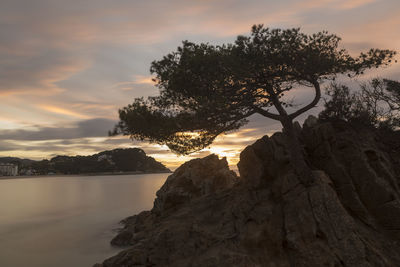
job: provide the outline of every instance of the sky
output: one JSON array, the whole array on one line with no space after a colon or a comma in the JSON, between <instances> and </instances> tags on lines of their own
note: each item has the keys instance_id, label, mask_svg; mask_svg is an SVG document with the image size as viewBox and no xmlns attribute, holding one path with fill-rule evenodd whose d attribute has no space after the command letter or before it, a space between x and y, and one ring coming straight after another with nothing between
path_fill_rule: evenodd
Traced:
<instances>
[{"instance_id":1,"label":"sky","mask_svg":"<svg viewBox=\"0 0 400 267\"><path fill-rule=\"evenodd\" d=\"M215 44L232 43L239 34L249 34L252 24L263 24L271 28L287 28L300 27L306 34L326 30L343 38L341 45L353 54L373 48L400 50L400 0L390 0L222 0L218 1L202 0L183 1L140 0L0 0L0 156L12 156L39 160L57 155L87 155L116 148L141 147L148 154L173 169L189 159L215 153L227 157L230 165L235 166L242 149L264 135L269 135L281 129L279 123L256 115L250 118L250 123L240 130L220 137L210 147L186 157L175 155L164 146L131 140L126 136L108 137L107 133L118 120L118 110L132 102L134 98L157 95L158 89L152 84L149 70L151 62L175 50L185 40ZM400 80L400 63L387 68L371 71L357 79L361 81L373 77L382 77ZM294 96L299 105L306 103L313 93L300 88ZM323 108L321 103L308 114L316 114ZM304 120L307 113L298 119Z\"/></svg>"}]
</instances>

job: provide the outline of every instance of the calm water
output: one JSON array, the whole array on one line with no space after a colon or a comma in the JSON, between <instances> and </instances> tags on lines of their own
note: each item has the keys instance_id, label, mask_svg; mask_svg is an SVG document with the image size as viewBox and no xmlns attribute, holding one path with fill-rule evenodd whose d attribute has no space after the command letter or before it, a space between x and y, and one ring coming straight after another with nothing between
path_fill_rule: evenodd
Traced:
<instances>
[{"instance_id":1,"label":"calm water","mask_svg":"<svg viewBox=\"0 0 400 267\"><path fill-rule=\"evenodd\" d=\"M108 243L115 234L115 229L121 219L152 207L156 192L164 182L168 174L148 174L140 175L99 176L81 177L51 177L5 180L0 180L0 267L78 267L91 266L120 251L111 247Z\"/></svg>"}]
</instances>

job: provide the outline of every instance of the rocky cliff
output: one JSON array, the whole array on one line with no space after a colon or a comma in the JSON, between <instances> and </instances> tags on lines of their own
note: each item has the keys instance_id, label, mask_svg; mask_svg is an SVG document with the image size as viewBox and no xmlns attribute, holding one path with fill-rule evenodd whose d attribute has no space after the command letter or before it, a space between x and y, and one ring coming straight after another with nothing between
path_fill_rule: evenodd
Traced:
<instances>
[{"instance_id":1,"label":"rocky cliff","mask_svg":"<svg viewBox=\"0 0 400 267\"><path fill-rule=\"evenodd\" d=\"M170 176L157 194L153 209L125 219L125 226L112 241L113 245L128 246L126 250L96 266L110 267L127 266L277 266L400 266L400 133L382 133L357 129L342 123L330 123L318 124L315 118L309 118L302 127L297 124L298 136L304 146L304 153L314 175L314 183L306 186L299 182L291 165L288 154L289 147L282 132L269 137L264 137L245 149L241 154L239 166L240 178L228 169L226 160L213 155L185 163Z\"/></svg>"}]
</instances>

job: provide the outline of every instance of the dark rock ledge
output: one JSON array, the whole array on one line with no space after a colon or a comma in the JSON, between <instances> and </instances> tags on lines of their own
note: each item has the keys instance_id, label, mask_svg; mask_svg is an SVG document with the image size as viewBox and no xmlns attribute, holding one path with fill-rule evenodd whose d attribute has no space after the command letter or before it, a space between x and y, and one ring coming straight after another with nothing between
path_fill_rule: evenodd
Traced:
<instances>
[{"instance_id":1,"label":"dark rock ledge","mask_svg":"<svg viewBox=\"0 0 400 267\"><path fill-rule=\"evenodd\" d=\"M242 267L269 266L273 267L288 266L363 266L400 266L400 132L382 134L376 131L354 128L343 123L332 123L317 124L315 118L308 118L302 128L298 125L299 137L304 145L304 152L315 176L315 184L306 187L300 183L291 166L287 152L288 148L283 133L277 133L270 137L263 137L241 153L239 165L240 178L229 170L226 160L213 155L185 163L172 174L158 192L153 209L128 218L123 221L125 226L112 241L112 245L127 246L126 250L94 266L101 267L160 266L233 266Z\"/></svg>"}]
</instances>

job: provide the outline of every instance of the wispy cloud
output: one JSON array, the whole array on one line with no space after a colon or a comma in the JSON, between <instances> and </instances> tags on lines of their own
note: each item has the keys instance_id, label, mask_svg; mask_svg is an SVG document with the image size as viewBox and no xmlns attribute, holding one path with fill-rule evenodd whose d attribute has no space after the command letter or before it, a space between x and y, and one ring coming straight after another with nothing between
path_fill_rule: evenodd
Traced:
<instances>
[{"instance_id":1,"label":"wispy cloud","mask_svg":"<svg viewBox=\"0 0 400 267\"><path fill-rule=\"evenodd\" d=\"M81 119L89 118L87 117L89 116L75 112L74 111L59 107L48 105L39 105L40 108L49 112L50 112L63 115L70 116Z\"/></svg>"},{"instance_id":2,"label":"wispy cloud","mask_svg":"<svg viewBox=\"0 0 400 267\"><path fill-rule=\"evenodd\" d=\"M94 118L96 119L83 120L67 125L57 125L42 127L44 126L37 126L33 128L28 130L24 129L14 129L0 130L0 140L18 140L22 141L27 140L33 141L54 140L64 140L81 138L92 137L107 137L108 131L112 129L116 122L115 120L111 120L102 118Z\"/></svg>"},{"instance_id":3,"label":"wispy cloud","mask_svg":"<svg viewBox=\"0 0 400 267\"><path fill-rule=\"evenodd\" d=\"M138 87L136 86L139 85L155 85L155 83L152 76L138 75L134 75L133 77L133 81L121 82L118 83L113 86L113 88L116 88L125 91L133 90Z\"/></svg>"},{"instance_id":4,"label":"wispy cloud","mask_svg":"<svg viewBox=\"0 0 400 267\"><path fill-rule=\"evenodd\" d=\"M309 0L307 1L299 2L297 6L304 9L325 8L342 9L346 10L347 9L353 9L368 5L372 3L380 1L381 0Z\"/></svg>"},{"instance_id":5,"label":"wispy cloud","mask_svg":"<svg viewBox=\"0 0 400 267\"><path fill-rule=\"evenodd\" d=\"M380 1L381 0L349 0L345 1L341 1L340 5L339 3L339 8L344 9L352 9L367 5Z\"/></svg>"},{"instance_id":6,"label":"wispy cloud","mask_svg":"<svg viewBox=\"0 0 400 267\"><path fill-rule=\"evenodd\" d=\"M136 75L134 77L134 83L137 84L147 84L154 85L155 83L152 76Z\"/></svg>"}]
</instances>

